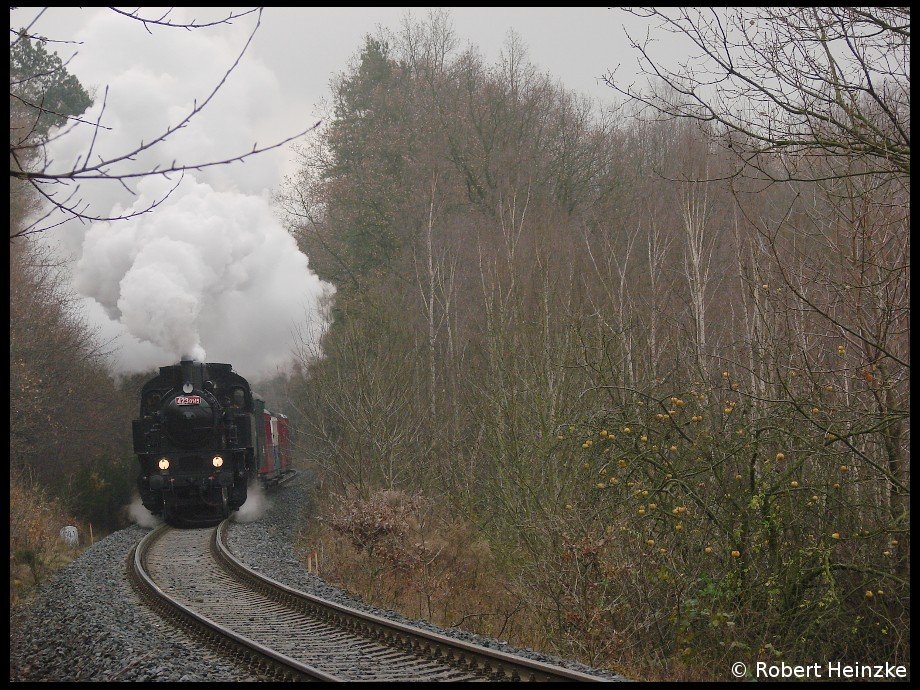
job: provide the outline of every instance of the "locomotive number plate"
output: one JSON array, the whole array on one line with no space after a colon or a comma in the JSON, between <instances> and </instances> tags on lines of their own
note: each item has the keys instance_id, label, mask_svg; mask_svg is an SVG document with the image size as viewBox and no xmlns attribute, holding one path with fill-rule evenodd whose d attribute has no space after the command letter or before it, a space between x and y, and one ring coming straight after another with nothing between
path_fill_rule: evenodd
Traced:
<instances>
[{"instance_id":1,"label":"locomotive number plate","mask_svg":"<svg viewBox=\"0 0 920 690\"><path fill-rule=\"evenodd\" d=\"M176 405L199 405L201 402L201 396L180 396L176 398Z\"/></svg>"}]
</instances>

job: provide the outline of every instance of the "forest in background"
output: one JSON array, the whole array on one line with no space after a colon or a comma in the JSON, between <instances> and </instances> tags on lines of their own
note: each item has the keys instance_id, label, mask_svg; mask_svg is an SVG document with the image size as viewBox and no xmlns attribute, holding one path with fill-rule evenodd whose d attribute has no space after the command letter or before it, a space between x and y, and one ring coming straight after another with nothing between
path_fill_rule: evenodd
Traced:
<instances>
[{"instance_id":1,"label":"forest in background","mask_svg":"<svg viewBox=\"0 0 920 690\"><path fill-rule=\"evenodd\" d=\"M802 54L754 53L784 78L797 104L759 128L747 125L766 115L749 99L748 109L707 111L697 91L662 74L652 94L626 93L621 105L606 113L538 70L514 37L496 65L460 44L444 14L369 38L334 87L331 118L315 145L302 150L303 172L277 193L278 205L316 273L337 287L330 330L321 343L301 342L298 371L286 386L302 452L321 473L325 498L305 545L325 546L323 572L388 605L645 678L724 678L728 660L823 658L909 663L909 10L804 12L760 16L767 33ZM128 431L142 375L113 384L102 345L78 318L53 258L25 236L11 242L11 547L11 602L19 580L39 580L63 559L56 530L66 522L114 530L135 478ZM23 41L11 56L11 237L39 202L14 172L33 164L57 118L83 113L91 99L51 55ZM36 120L16 73L60 75L41 90L56 97ZM849 36L862 74L822 63L821 49Z\"/></svg>"},{"instance_id":2,"label":"forest in background","mask_svg":"<svg viewBox=\"0 0 920 690\"><path fill-rule=\"evenodd\" d=\"M65 267L55 255L34 237L16 237L38 213L42 202L31 186L16 176L17 172L41 165L45 142L71 118L81 115L93 100L53 51L46 50L41 42L24 38L11 43L10 56L10 385L10 549L9 556L11 605L91 542L128 523L125 511L134 489L135 467L130 438L130 421L136 410L136 388L143 375L114 383L107 359L112 343L102 343L76 310L77 297L67 283ZM62 525L77 525L81 542L75 549L65 545L58 534Z\"/></svg>"},{"instance_id":3,"label":"forest in background","mask_svg":"<svg viewBox=\"0 0 920 690\"><path fill-rule=\"evenodd\" d=\"M278 199L314 271L337 286L332 326L319 347L302 342L301 384L292 386L305 449L326 480L322 527L306 537L325 546L328 572L370 597L448 625L456 623L641 677L722 677L732 658L909 660L909 97L895 57L873 92L820 61L766 62L780 78L789 73L802 112L771 112L772 121L756 130L755 102L734 121L714 119L673 80L606 113L536 69L513 36L497 64L487 64L474 48L463 49L443 14L368 38L351 68L335 82L331 118L319 143L302 151L303 168ZM905 46L892 17L806 13L766 16L767 30L804 54L843 36L884 34L893 55Z\"/></svg>"}]
</instances>

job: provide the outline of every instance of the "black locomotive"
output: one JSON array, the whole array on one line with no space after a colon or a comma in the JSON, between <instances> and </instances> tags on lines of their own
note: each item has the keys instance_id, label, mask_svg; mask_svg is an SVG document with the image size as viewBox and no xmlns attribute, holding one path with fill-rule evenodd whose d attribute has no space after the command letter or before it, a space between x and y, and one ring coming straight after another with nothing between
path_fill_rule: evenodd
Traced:
<instances>
[{"instance_id":1,"label":"black locomotive","mask_svg":"<svg viewBox=\"0 0 920 690\"><path fill-rule=\"evenodd\" d=\"M254 399L248 382L227 364L182 360L178 365L160 367L158 376L148 381L142 388L139 419L133 421L133 442L140 466L138 486L143 505L154 515L162 515L170 524L187 526L212 524L226 517L246 502L248 482L257 475L261 400L259 413L254 413Z\"/></svg>"}]
</instances>

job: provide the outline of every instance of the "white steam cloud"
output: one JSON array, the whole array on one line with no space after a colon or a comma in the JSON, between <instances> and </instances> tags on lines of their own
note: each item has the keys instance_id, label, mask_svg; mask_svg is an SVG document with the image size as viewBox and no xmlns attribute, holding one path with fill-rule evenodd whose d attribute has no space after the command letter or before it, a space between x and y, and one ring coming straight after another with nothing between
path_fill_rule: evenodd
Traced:
<instances>
[{"instance_id":1,"label":"white steam cloud","mask_svg":"<svg viewBox=\"0 0 920 690\"><path fill-rule=\"evenodd\" d=\"M130 504L126 507L128 515L131 521L143 527L153 528L163 524L163 520L150 513L143 505L139 496L135 495Z\"/></svg>"},{"instance_id":2,"label":"white steam cloud","mask_svg":"<svg viewBox=\"0 0 920 690\"><path fill-rule=\"evenodd\" d=\"M273 216L268 201L260 196L216 190L207 184L186 179L180 195L174 195L153 213L140 216L115 229L111 224L95 224L87 231L73 281L80 294L95 301L105 312L96 316L123 327L137 345L156 346L124 353L139 368L171 363L186 353L200 360L225 361L258 380L288 367L294 321L319 308L317 301L328 289L309 269L307 257L299 251L294 240ZM164 182L153 177L138 184L138 208L164 192ZM143 361L152 356L159 361Z\"/></svg>"},{"instance_id":3,"label":"white steam cloud","mask_svg":"<svg viewBox=\"0 0 920 690\"><path fill-rule=\"evenodd\" d=\"M310 270L307 258L274 215L269 196L280 180L285 154L277 150L234 164L188 172L172 192L178 178L146 177L130 185L136 195L129 195L118 182L90 181L81 184L80 194L95 215L119 215L140 211L169 195L155 210L128 220L65 225L46 234L74 259L72 283L80 295L85 319L116 346L115 367L120 372L141 371L176 362L184 354L202 360L231 363L238 372L256 381L289 369L295 331L310 339L318 338L326 324L321 305L333 289ZM211 31L157 31L151 37L143 26L110 12L100 12L73 38L82 42L80 52L68 67L86 87L95 87L95 105L82 118L94 122L102 109L104 86L110 87L101 123L112 129L100 131L92 146L93 158L122 154L180 122L195 102L205 98L235 59L253 25L241 22ZM278 125L284 97L275 75L248 53L215 97L194 121L128 164L137 170L226 159L248 150L254 142L277 141L292 133L291 127ZM88 152L95 132L85 124L65 133L48 147L56 169L67 166Z\"/></svg>"},{"instance_id":4,"label":"white steam cloud","mask_svg":"<svg viewBox=\"0 0 920 690\"><path fill-rule=\"evenodd\" d=\"M254 522L261 518L264 514L272 505L265 495L261 482L257 479L248 485L247 495L247 499L239 509L233 515L234 521L242 523Z\"/></svg>"}]
</instances>

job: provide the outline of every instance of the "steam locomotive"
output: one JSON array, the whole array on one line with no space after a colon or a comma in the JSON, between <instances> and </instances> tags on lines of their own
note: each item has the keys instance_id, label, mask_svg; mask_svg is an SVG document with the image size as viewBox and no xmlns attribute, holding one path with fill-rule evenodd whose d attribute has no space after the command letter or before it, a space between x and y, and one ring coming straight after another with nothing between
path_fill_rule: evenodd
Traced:
<instances>
[{"instance_id":1,"label":"steam locomotive","mask_svg":"<svg viewBox=\"0 0 920 690\"><path fill-rule=\"evenodd\" d=\"M245 504L250 483L256 480L273 484L292 475L288 420L284 415L269 413L261 399L253 395L249 383L228 364L199 362L183 359L179 364L161 367L158 375L144 384L141 393L139 418L132 423L134 449L140 466L138 488L143 505L154 515L162 515L168 523L179 526L201 526L215 524Z\"/></svg>"}]
</instances>

